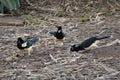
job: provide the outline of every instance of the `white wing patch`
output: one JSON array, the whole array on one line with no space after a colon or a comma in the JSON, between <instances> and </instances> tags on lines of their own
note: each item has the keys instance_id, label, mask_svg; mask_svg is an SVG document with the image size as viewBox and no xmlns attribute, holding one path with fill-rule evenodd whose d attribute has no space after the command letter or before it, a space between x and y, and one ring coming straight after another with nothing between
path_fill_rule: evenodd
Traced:
<instances>
[{"instance_id":1,"label":"white wing patch","mask_svg":"<svg viewBox=\"0 0 120 80\"><path fill-rule=\"evenodd\" d=\"M27 46L27 42L26 42L22 44L22 47L26 47Z\"/></svg>"},{"instance_id":2,"label":"white wing patch","mask_svg":"<svg viewBox=\"0 0 120 80\"><path fill-rule=\"evenodd\" d=\"M58 30L58 33L62 32L60 31L62 30Z\"/></svg>"}]
</instances>

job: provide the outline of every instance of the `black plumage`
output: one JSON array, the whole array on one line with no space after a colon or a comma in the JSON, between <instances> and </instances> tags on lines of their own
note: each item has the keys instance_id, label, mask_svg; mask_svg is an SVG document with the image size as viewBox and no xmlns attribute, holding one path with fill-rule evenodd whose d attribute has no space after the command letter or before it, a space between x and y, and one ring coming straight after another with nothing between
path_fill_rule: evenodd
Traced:
<instances>
[{"instance_id":1,"label":"black plumage","mask_svg":"<svg viewBox=\"0 0 120 80\"><path fill-rule=\"evenodd\" d=\"M60 43L60 45L63 45L63 43L65 35L62 30L62 27L61 26L57 26L58 30L57 28L57 31L53 31L49 32L50 34L50 35L54 36L54 43L57 44L55 43Z\"/></svg>"},{"instance_id":2,"label":"black plumage","mask_svg":"<svg viewBox=\"0 0 120 80\"><path fill-rule=\"evenodd\" d=\"M49 32L49 33L58 39L62 39L66 36L65 35L62 30L62 27L61 26L57 26L58 30L57 31L53 31Z\"/></svg>"},{"instance_id":3,"label":"black plumage","mask_svg":"<svg viewBox=\"0 0 120 80\"><path fill-rule=\"evenodd\" d=\"M22 47L22 45L24 42L24 41L20 36L17 40L17 48L20 49L24 49L24 47Z\"/></svg>"},{"instance_id":4,"label":"black plumage","mask_svg":"<svg viewBox=\"0 0 120 80\"><path fill-rule=\"evenodd\" d=\"M41 40L40 39L40 38L35 37L35 38L24 40L20 37L17 39L17 48L21 50L27 50L29 54L30 54L30 53L32 46L33 45Z\"/></svg>"},{"instance_id":5,"label":"black plumage","mask_svg":"<svg viewBox=\"0 0 120 80\"><path fill-rule=\"evenodd\" d=\"M97 47L98 42L103 39L109 38L111 36L103 36L101 37L92 37L83 41L81 44L77 45L75 45L71 46L70 51L75 51L86 50L91 49L95 47Z\"/></svg>"}]
</instances>

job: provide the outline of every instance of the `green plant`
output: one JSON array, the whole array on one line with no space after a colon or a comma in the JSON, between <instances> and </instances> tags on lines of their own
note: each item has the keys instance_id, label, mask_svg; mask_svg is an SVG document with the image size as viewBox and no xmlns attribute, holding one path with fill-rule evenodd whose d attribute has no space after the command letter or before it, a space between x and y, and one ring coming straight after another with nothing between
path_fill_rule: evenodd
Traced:
<instances>
[{"instance_id":1,"label":"green plant","mask_svg":"<svg viewBox=\"0 0 120 80\"><path fill-rule=\"evenodd\" d=\"M25 18L25 23L28 24L39 24L40 23L40 19L36 17L30 16L32 15L27 15Z\"/></svg>"}]
</instances>

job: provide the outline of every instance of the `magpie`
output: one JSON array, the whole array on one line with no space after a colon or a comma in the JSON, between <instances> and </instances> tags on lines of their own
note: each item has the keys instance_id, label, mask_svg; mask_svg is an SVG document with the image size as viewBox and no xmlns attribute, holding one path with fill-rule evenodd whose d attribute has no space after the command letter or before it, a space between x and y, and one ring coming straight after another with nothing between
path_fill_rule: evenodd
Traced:
<instances>
[{"instance_id":1,"label":"magpie","mask_svg":"<svg viewBox=\"0 0 120 80\"><path fill-rule=\"evenodd\" d=\"M65 35L62 30L62 27L60 26L55 26L58 28L57 31L52 31L48 33L53 36L54 36L54 42L56 45L56 42L63 42L64 40Z\"/></svg>"},{"instance_id":2,"label":"magpie","mask_svg":"<svg viewBox=\"0 0 120 80\"><path fill-rule=\"evenodd\" d=\"M31 54L31 50L33 45L36 43L41 41L40 38L35 37L35 38L24 40L20 37L18 37L17 40L17 48L21 50L26 50L30 56Z\"/></svg>"},{"instance_id":3,"label":"magpie","mask_svg":"<svg viewBox=\"0 0 120 80\"><path fill-rule=\"evenodd\" d=\"M70 51L74 52L75 50L77 52L81 50L88 50L98 47L97 44L98 44L100 40L105 39L111 37L111 36L106 35L108 36L97 37L97 36L89 38L85 40L80 44L76 45L72 45L70 49Z\"/></svg>"}]
</instances>

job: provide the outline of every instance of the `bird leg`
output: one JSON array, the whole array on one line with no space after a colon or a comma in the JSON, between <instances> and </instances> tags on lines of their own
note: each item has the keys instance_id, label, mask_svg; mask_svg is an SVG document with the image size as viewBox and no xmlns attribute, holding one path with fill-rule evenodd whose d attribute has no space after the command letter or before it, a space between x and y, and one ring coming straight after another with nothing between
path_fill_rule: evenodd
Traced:
<instances>
[{"instance_id":1,"label":"bird leg","mask_svg":"<svg viewBox=\"0 0 120 80\"><path fill-rule=\"evenodd\" d=\"M56 46L57 40L54 36L54 43Z\"/></svg>"},{"instance_id":2,"label":"bird leg","mask_svg":"<svg viewBox=\"0 0 120 80\"><path fill-rule=\"evenodd\" d=\"M63 39L56 39L56 45L61 46L63 46Z\"/></svg>"},{"instance_id":3,"label":"bird leg","mask_svg":"<svg viewBox=\"0 0 120 80\"><path fill-rule=\"evenodd\" d=\"M31 55L32 50L33 52L32 47L30 47L24 50L29 54L27 55Z\"/></svg>"},{"instance_id":4,"label":"bird leg","mask_svg":"<svg viewBox=\"0 0 120 80\"><path fill-rule=\"evenodd\" d=\"M31 46L29 49L28 55L31 55L31 52L33 52L33 48Z\"/></svg>"},{"instance_id":5,"label":"bird leg","mask_svg":"<svg viewBox=\"0 0 120 80\"><path fill-rule=\"evenodd\" d=\"M31 52L29 48L28 51L28 55L31 55Z\"/></svg>"},{"instance_id":6,"label":"bird leg","mask_svg":"<svg viewBox=\"0 0 120 80\"><path fill-rule=\"evenodd\" d=\"M95 47L98 48L100 47L96 44Z\"/></svg>"}]
</instances>

